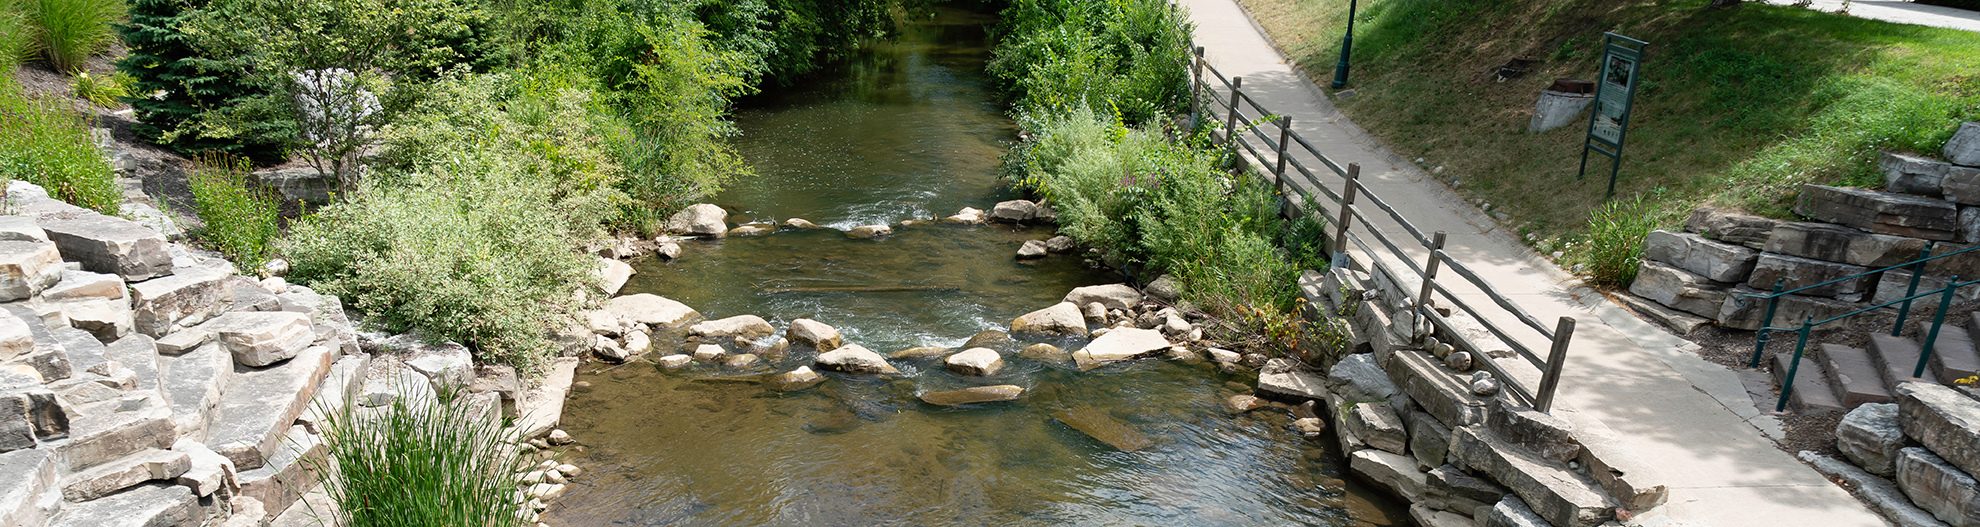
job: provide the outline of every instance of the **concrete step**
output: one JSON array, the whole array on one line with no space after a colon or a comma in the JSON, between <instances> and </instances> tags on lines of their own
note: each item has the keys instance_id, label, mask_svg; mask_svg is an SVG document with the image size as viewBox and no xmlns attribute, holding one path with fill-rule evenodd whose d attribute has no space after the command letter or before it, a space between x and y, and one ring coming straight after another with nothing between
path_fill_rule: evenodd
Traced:
<instances>
[{"instance_id":1,"label":"concrete step","mask_svg":"<svg viewBox=\"0 0 1980 527\"><path fill-rule=\"evenodd\" d=\"M1980 374L1980 352L1976 348L1967 329L1955 325L1956 320L1947 320L1940 328L1927 369L1939 379L1948 382ZM1919 324L1919 335L1923 336L1929 334L1931 322L1922 320Z\"/></svg>"},{"instance_id":2,"label":"concrete step","mask_svg":"<svg viewBox=\"0 0 1980 527\"><path fill-rule=\"evenodd\" d=\"M1825 375L1835 389L1839 401L1844 408L1853 408L1861 404L1891 402L1893 399L1888 387L1884 384L1878 367L1866 350L1832 343L1825 343L1818 346L1823 362Z\"/></svg>"},{"instance_id":3,"label":"concrete step","mask_svg":"<svg viewBox=\"0 0 1980 527\"><path fill-rule=\"evenodd\" d=\"M69 504L47 525L51 527L197 527L205 520L205 514L190 490L183 486L166 483L151 483L89 502Z\"/></svg>"},{"instance_id":4,"label":"concrete step","mask_svg":"<svg viewBox=\"0 0 1980 527\"><path fill-rule=\"evenodd\" d=\"M1796 373L1793 389L1789 395L1789 406L1797 411L1807 413L1840 412L1846 409L1830 383L1820 360L1805 356ZM1778 390L1783 386L1783 382L1792 361L1792 352L1783 352L1774 354L1772 361L1773 369L1771 373L1774 386Z\"/></svg>"},{"instance_id":5,"label":"concrete step","mask_svg":"<svg viewBox=\"0 0 1980 527\"><path fill-rule=\"evenodd\" d=\"M208 426L208 445L234 462L238 470L245 471L260 468L281 443L283 436L297 420L328 374L337 351L329 346L317 345L303 350L294 358L266 368L238 368L220 399L217 418Z\"/></svg>"},{"instance_id":6,"label":"concrete step","mask_svg":"<svg viewBox=\"0 0 1980 527\"><path fill-rule=\"evenodd\" d=\"M1928 366L1921 378L1912 376L1920 356L1921 348L1917 342L1909 338L1892 336L1881 332L1871 335L1869 350L1877 362L1887 386L1896 386L1904 382L1919 381L1937 383L1936 376Z\"/></svg>"}]
</instances>

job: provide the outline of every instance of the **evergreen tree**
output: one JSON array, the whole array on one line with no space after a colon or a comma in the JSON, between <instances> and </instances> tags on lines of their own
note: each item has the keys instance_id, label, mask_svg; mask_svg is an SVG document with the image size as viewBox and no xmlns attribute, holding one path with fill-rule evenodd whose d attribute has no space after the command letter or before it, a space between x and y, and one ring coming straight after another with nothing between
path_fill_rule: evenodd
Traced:
<instances>
[{"instance_id":1,"label":"evergreen tree","mask_svg":"<svg viewBox=\"0 0 1980 527\"><path fill-rule=\"evenodd\" d=\"M266 94L268 90L247 83L243 66L236 60L208 58L195 47L190 36L181 31L180 23L205 6L208 0L131 0L128 23L118 28L130 52L117 66L134 80L128 103L132 105L139 121L133 130L143 138L184 153L219 152L262 160L279 159L283 142L293 135L293 125L284 119L207 119L213 112L237 112L236 103Z\"/></svg>"}]
</instances>

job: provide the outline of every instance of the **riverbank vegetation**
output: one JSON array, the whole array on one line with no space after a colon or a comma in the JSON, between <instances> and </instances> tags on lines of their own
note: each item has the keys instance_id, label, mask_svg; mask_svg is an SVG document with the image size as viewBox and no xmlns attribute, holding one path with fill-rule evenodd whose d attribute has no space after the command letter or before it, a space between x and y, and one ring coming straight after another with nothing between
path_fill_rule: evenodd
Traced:
<instances>
[{"instance_id":1,"label":"riverbank vegetation","mask_svg":"<svg viewBox=\"0 0 1980 527\"><path fill-rule=\"evenodd\" d=\"M1502 211L1544 251L1559 250L1592 273L1600 258L1641 242L1641 237L1601 237L1590 216L1602 205L1608 162L1595 156L1586 179L1575 179L1584 124L1539 134L1524 132L1536 96L1556 78L1594 78L1605 30L1650 41L1617 191L1618 199L1642 198L1646 216L1669 226L1698 204L1709 203L1787 218L1794 194L1805 183L1876 186L1882 183L1875 165L1880 151L1935 152L1961 121L1980 118L1980 36L1962 31L1887 23L1798 8L1746 2L1731 8L1709 8L1707 0L1618 4L1589 0L1520 0L1461 3L1408 0L1361 1L1354 44L1353 96L1335 99L1345 113L1407 158L1420 159L1469 196ZM1311 78L1331 78L1348 3L1243 0L1255 17ZM1498 72L1515 59L1532 60L1516 78L1501 80ZM1628 277L1606 270L1596 279L1623 286Z\"/></svg>"},{"instance_id":2,"label":"riverbank vegetation","mask_svg":"<svg viewBox=\"0 0 1980 527\"><path fill-rule=\"evenodd\" d=\"M1201 130L1190 130L1169 119L1187 108L1189 28L1182 14L1163 0L1138 0L1104 3L1040 0L1018 0L1007 7L991 71L1008 86L1026 139L1006 156L1006 172L1016 185L1041 196L1058 211L1061 232L1108 253L1109 260L1151 277L1165 273L1177 279L1187 300L1230 325L1228 335L1262 345L1293 348L1312 331L1301 316L1296 285L1300 270L1325 268L1309 228L1298 228L1281 219L1273 188L1232 170L1228 150L1209 145Z\"/></svg>"},{"instance_id":3,"label":"riverbank vegetation","mask_svg":"<svg viewBox=\"0 0 1980 527\"><path fill-rule=\"evenodd\" d=\"M323 475L323 490L332 506L310 511L325 525L344 527L414 527L447 526L512 527L532 524L518 476L530 461L520 448L522 440L513 428L505 429L501 419L489 419L486 412L500 412L499 406L481 406L466 398L403 387L389 405L381 408L365 408L351 400L334 409L318 408L327 416L321 434L328 455L304 458L311 472ZM306 500L301 506L317 507Z\"/></svg>"}]
</instances>

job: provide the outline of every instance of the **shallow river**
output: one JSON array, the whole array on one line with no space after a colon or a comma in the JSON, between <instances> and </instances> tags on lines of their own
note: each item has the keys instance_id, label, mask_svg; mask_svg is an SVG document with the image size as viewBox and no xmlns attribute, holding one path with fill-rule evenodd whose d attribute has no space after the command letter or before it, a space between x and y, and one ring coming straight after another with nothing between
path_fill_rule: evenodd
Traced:
<instances>
[{"instance_id":1,"label":"shallow river","mask_svg":"<svg viewBox=\"0 0 1980 527\"><path fill-rule=\"evenodd\" d=\"M649 362L583 365L563 421L582 447L565 455L588 472L548 512L552 525L1397 525L1408 520L1346 476L1333 445L1296 439L1282 410L1231 417L1219 408L1224 396L1247 391L1251 379L1222 375L1205 366L1149 360L1080 374L1067 365L1018 358L1016 342L1003 346L1008 367L993 378L965 378L943 371L938 361L898 361L903 377L837 376L810 390L784 394L755 383L753 375L808 364L814 354L804 349L756 370L741 373L707 365L665 374ZM900 37L816 78L751 99L738 113L739 149L760 174L716 196L733 223L801 217L834 228L941 216L1013 197L996 175L997 157L1016 133L983 72L989 16L947 11L913 23ZM767 236L691 243L677 262L641 261L625 293L650 292L680 300L712 318L757 313L781 327L792 318L813 318L839 327L848 340L884 354L918 345L956 346L983 329L1001 329L1015 316L1055 303L1072 287L1121 281L1068 255L1020 264L1011 256L1023 240L1051 237L1050 230L995 226L920 225L879 240L853 240L834 230L781 232ZM1064 410L1092 411L1120 420L1153 441L1149 448L1123 453L1067 427L1051 416ZM1017 384L1028 390L1018 402L943 409L920 403L916 393L980 384Z\"/></svg>"}]
</instances>

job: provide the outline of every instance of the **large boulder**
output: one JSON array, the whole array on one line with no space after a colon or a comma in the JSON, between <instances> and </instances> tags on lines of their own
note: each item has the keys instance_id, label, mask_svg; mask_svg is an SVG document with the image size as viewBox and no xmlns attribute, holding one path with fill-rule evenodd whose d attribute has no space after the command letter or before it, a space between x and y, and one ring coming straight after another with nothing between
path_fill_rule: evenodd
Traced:
<instances>
[{"instance_id":1,"label":"large boulder","mask_svg":"<svg viewBox=\"0 0 1980 527\"><path fill-rule=\"evenodd\" d=\"M1899 420L1906 435L1967 473L1980 472L1980 402L1961 394L1949 387L1923 382L1908 382L1899 385L1894 392L1898 399Z\"/></svg>"},{"instance_id":2,"label":"large boulder","mask_svg":"<svg viewBox=\"0 0 1980 527\"><path fill-rule=\"evenodd\" d=\"M1132 309L1141 302L1143 296L1141 292L1126 284L1109 284L1075 288L1066 295L1064 301L1079 305L1084 305L1097 302L1109 309Z\"/></svg>"},{"instance_id":3,"label":"large boulder","mask_svg":"<svg viewBox=\"0 0 1980 527\"><path fill-rule=\"evenodd\" d=\"M1900 450L1905 446L1905 438L1898 420L1898 404L1874 403L1860 406L1846 414L1836 429L1836 440L1838 450L1859 466L1872 473L1891 478L1895 472L1895 463Z\"/></svg>"},{"instance_id":4,"label":"large boulder","mask_svg":"<svg viewBox=\"0 0 1980 527\"><path fill-rule=\"evenodd\" d=\"M1355 404L1346 411L1345 424L1349 431L1372 447L1395 454L1406 454L1408 450L1408 430L1402 418L1385 402L1363 402Z\"/></svg>"},{"instance_id":5,"label":"large boulder","mask_svg":"<svg viewBox=\"0 0 1980 527\"><path fill-rule=\"evenodd\" d=\"M190 331L209 331L232 355L236 363L249 367L263 367L295 357L316 340L317 336L307 315L293 312L230 312L215 318Z\"/></svg>"},{"instance_id":6,"label":"large boulder","mask_svg":"<svg viewBox=\"0 0 1980 527\"><path fill-rule=\"evenodd\" d=\"M1052 334L1075 336L1083 336L1089 333L1083 316L1076 304L1069 302L1062 302L1053 306L1025 314L1013 320L1010 326L1012 333L1029 333Z\"/></svg>"},{"instance_id":7,"label":"large boulder","mask_svg":"<svg viewBox=\"0 0 1980 527\"><path fill-rule=\"evenodd\" d=\"M1937 197L1942 193L1943 180L1952 166L1947 162L1920 156L1885 151L1879 162L1879 168L1883 171L1886 191L1926 196Z\"/></svg>"},{"instance_id":8,"label":"large boulder","mask_svg":"<svg viewBox=\"0 0 1980 527\"><path fill-rule=\"evenodd\" d=\"M1872 232L1932 240L1953 240L1957 229L1957 207L1951 202L1911 195L1852 188L1817 185L1804 185L1794 208L1796 213L1814 219L1848 226Z\"/></svg>"},{"instance_id":9,"label":"large boulder","mask_svg":"<svg viewBox=\"0 0 1980 527\"><path fill-rule=\"evenodd\" d=\"M44 218L39 222L51 240L58 245L65 258L82 263L85 270L96 272L116 274L134 282L173 273L173 265L165 237L156 231L130 220L97 214L91 214L65 218Z\"/></svg>"},{"instance_id":10,"label":"large boulder","mask_svg":"<svg viewBox=\"0 0 1980 527\"><path fill-rule=\"evenodd\" d=\"M898 370L889 363L880 355L856 344L847 344L834 350L820 354L815 360L814 366L824 370L852 373L883 374L899 374Z\"/></svg>"},{"instance_id":11,"label":"large boulder","mask_svg":"<svg viewBox=\"0 0 1980 527\"><path fill-rule=\"evenodd\" d=\"M1956 167L1949 168L1942 182L1942 192L1945 199L1964 205L1980 205L1980 167Z\"/></svg>"},{"instance_id":12,"label":"large boulder","mask_svg":"<svg viewBox=\"0 0 1980 527\"><path fill-rule=\"evenodd\" d=\"M989 215L992 220L1018 223L1031 221L1037 218L1039 208L1037 204L1027 200L1012 200L996 203Z\"/></svg>"},{"instance_id":13,"label":"large boulder","mask_svg":"<svg viewBox=\"0 0 1980 527\"><path fill-rule=\"evenodd\" d=\"M197 324L209 318L222 306L223 285L232 273L211 267L181 267L170 275L130 284L131 299L136 330L154 338L162 337L179 329Z\"/></svg>"},{"instance_id":14,"label":"large boulder","mask_svg":"<svg viewBox=\"0 0 1980 527\"><path fill-rule=\"evenodd\" d=\"M1645 239L1643 258L1665 263L1717 282L1733 283L1745 280L1754 267L1759 252L1750 248L1713 241L1696 234L1657 230L1650 233Z\"/></svg>"},{"instance_id":15,"label":"large boulder","mask_svg":"<svg viewBox=\"0 0 1980 527\"><path fill-rule=\"evenodd\" d=\"M1687 231L1699 234L1709 239L1756 249L1763 249L1768 242L1773 230L1781 222L1777 220L1711 207L1705 206L1695 209L1688 217L1684 226Z\"/></svg>"},{"instance_id":16,"label":"large boulder","mask_svg":"<svg viewBox=\"0 0 1980 527\"><path fill-rule=\"evenodd\" d=\"M10 301L26 299L57 283L63 272L61 256L55 244L44 241L28 241L10 240L0 242L0 301Z\"/></svg>"},{"instance_id":17,"label":"large boulder","mask_svg":"<svg viewBox=\"0 0 1980 527\"><path fill-rule=\"evenodd\" d=\"M703 203L690 206L672 215L667 222L667 230L671 233L720 237L726 235L728 228L726 222L727 212L718 206Z\"/></svg>"},{"instance_id":18,"label":"large boulder","mask_svg":"<svg viewBox=\"0 0 1980 527\"><path fill-rule=\"evenodd\" d=\"M729 338L738 337L748 339L756 339L776 334L775 328L762 318L755 315L739 315L722 319L705 321L693 325L688 329L691 335L706 337Z\"/></svg>"},{"instance_id":19,"label":"large boulder","mask_svg":"<svg viewBox=\"0 0 1980 527\"><path fill-rule=\"evenodd\" d=\"M1632 293L1671 308L1704 316L1715 316L1727 299L1728 286L1713 282L1703 277L1656 261L1646 259L1641 262L1638 274L1628 290Z\"/></svg>"},{"instance_id":20,"label":"large boulder","mask_svg":"<svg viewBox=\"0 0 1980 527\"><path fill-rule=\"evenodd\" d=\"M596 275L603 293L608 296L617 294L636 271L628 264L619 260L611 258L597 257L597 264Z\"/></svg>"},{"instance_id":21,"label":"large boulder","mask_svg":"<svg viewBox=\"0 0 1980 527\"><path fill-rule=\"evenodd\" d=\"M1897 460L1895 483L1917 505L1952 527L1980 527L1980 484L1967 472L1961 470L1925 448L1911 447L1902 450Z\"/></svg>"},{"instance_id":22,"label":"large boulder","mask_svg":"<svg viewBox=\"0 0 1980 527\"><path fill-rule=\"evenodd\" d=\"M1874 276L1855 276L1868 272L1869 268L1847 264L1774 254L1765 254L1760 256L1747 281L1748 285L1758 289L1771 291L1777 282L1787 291L1829 282L1852 276L1857 277L1801 291L1797 294L1834 298L1850 302L1859 302L1866 298L1876 284Z\"/></svg>"},{"instance_id":23,"label":"large boulder","mask_svg":"<svg viewBox=\"0 0 1980 527\"><path fill-rule=\"evenodd\" d=\"M1081 371L1090 370L1109 363L1130 360L1150 356L1165 351L1173 345L1157 330L1134 328L1115 328L1089 343L1086 347L1073 353L1073 357Z\"/></svg>"},{"instance_id":24,"label":"large boulder","mask_svg":"<svg viewBox=\"0 0 1980 527\"><path fill-rule=\"evenodd\" d=\"M795 343L812 346L822 352L831 350L843 345L843 338L839 330L829 325L810 319L801 318L792 321L786 333L786 338Z\"/></svg>"},{"instance_id":25,"label":"large boulder","mask_svg":"<svg viewBox=\"0 0 1980 527\"><path fill-rule=\"evenodd\" d=\"M1960 126L1944 146L1943 151L1945 158L1955 164L1967 166L1980 166L1980 122L1964 122Z\"/></svg>"},{"instance_id":26,"label":"large boulder","mask_svg":"<svg viewBox=\"0 0 1980 527\"><path fill-rule=\"evenodd\" d=\"M998 352L987 348L971 348L947 357L944 362L947 369L958 374L974 376L986 376L995 374L1002 369L1005 364Z\"/></svg>"},{"instance_id":27,"label":"large boulder","mask_svg":"<svg viewBox=\"0 0 1980 527\"><path fill-rule=\"evenodd\" d=\"M620 320L664 328L675 328L697 320L702 316L697 311L677 301L652 294L641 293L612 298L604 303L604 311L616 316Z\"/></svg>"}]
</instances>

